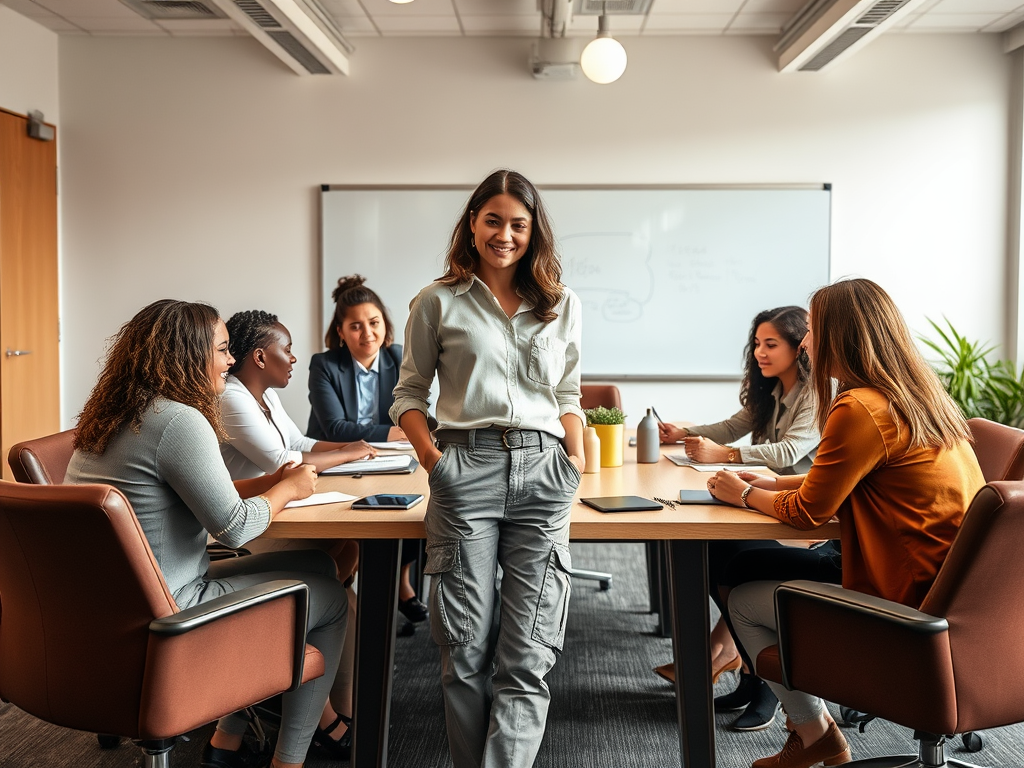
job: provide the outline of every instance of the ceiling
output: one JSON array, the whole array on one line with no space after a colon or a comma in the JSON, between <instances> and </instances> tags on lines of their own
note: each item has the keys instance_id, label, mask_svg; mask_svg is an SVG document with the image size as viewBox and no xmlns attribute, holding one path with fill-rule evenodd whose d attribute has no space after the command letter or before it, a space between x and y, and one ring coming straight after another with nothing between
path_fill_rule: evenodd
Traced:
<instances>
[{"instance_id":1,"label":"ceiling","mask_svg":"<svg viewBox=\"0 0 1024 768\"><path fill-rule=\"evenodd\" d=\"M331 14L346 37L455 36L540 36L542 17L537 0L418 0L401 6L385 0L319 0L320 5ZM617 35L777 35L807 0L654 0L646 16L618 15L611 17L612 31ZM131 36L248 36L243 28L229 19L148 21L118 0L0 0L4 5L62 35ZM1024 0L926 0L886 33L998 33L1024 22ZM568 35L593 36L597 26L596 15L576 15L569 27Z\"/></svg>"}]
</instances>

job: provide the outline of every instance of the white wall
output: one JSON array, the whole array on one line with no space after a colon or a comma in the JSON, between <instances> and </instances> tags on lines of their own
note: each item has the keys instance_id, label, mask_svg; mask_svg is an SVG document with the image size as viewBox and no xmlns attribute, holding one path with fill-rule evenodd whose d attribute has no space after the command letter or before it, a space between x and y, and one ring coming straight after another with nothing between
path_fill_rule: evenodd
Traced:
<instances>
[{"instance_id":1,"label":"white wall","mask_svg":"<svg viewBox=\"0 0 1024 768\"><path fill-rule=\"evenodd\" d=\"M23 115L32 110L43 111L47 122L58 124L58 35L29 19L0 4L0 107Z\"/></svg>"},{"instance_id":2,"label":"white wall","mask_svg":"<svg viewBox=\"0 0 1024 768\"><path fill-rule=\"evenodd\" d=\"M361 39L349 79L298 78L258 45L245 39L62 38L60 45L66 369L64 394L66 418L76 415L94 381L105 338L146 302L165 296L212 301L225 314L255 306L278 313L292 330L300 363L283 399L299 424L306 420L305 361L319 343L317 264L317 186L322 183L474 183L495 167L511 166L542 183L832 182L833 186L833 277L855 274L876 279L893 293L915 330L926 330L925 317L949 316L964 333L1002 343L1004 337L1009 65L996 35L883 37L829 74L782 76L772 67L771 38L715 37L624 39L631 60L626 75L614 85L536 82L527 73L528 39ZM623 388L632 423L653 403L664 418L720 419L737 404L735 383L725 384L630 384ZM704 332L713 331L715 317L691 317L681 305L679 319ZM686 333L681 328L651 328L649 333ZM397 305L410 297L388 296L384 300ZM720 312L733 311L724 296Z\"/></svg>"}]
</instances>

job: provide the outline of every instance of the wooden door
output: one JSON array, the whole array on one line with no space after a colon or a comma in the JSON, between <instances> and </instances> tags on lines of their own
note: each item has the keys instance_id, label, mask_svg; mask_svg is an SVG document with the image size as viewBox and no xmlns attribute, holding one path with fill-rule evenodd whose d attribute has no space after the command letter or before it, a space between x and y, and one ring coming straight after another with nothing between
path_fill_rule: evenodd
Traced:
<instances>
[{"instance_id":1,"label":"wooden door","mask_svg":"<svg viewBox=\"0 0 1024 768\"><path fill-rule=\"evenodd\" d=\"M28 137L27 118L0 110L0 448L4 479L12 479L6 458L11 444L57 432L60 428L58 263L57 258L57 186L56 141L41 141Z\"/></svg>"}]
</instances>

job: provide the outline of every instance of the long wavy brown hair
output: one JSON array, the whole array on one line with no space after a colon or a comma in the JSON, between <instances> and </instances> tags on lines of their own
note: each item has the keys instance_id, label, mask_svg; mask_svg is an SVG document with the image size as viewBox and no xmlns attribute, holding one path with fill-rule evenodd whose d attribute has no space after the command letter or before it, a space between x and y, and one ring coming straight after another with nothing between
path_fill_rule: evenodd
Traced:
<instances>
[{"instance_id":1,"label":"long wavy brown hair","mask_svg":"<svg viewBox=\"0 0 1024 768\"><path fill-rule=\"evenodd\" d=\"M787 306L762 311L753 320L744 352L744 375L741 387L740 402L749 411L752 421L752 441L757 444L765 437L768 424L775 411L775 400L772 394L777 382L775 377L768 378L763 375L755 357L755 339L759 326L765 323L772 324L783 341L799 352L796 361L798 382L806 382L810 376L810 365L806 352L799 348L807 331L807 311L797 306Z\"/></svg>"},{"instance_id":2,"label":"long wavy brown hair","mask_svg":"<svg viewBox=\"0 0 1024 768\"><path fill-rule=\"evenodd\" d=\"M532 216L532 228L530 246L518 263L514 277L514 286L521 297L533 305L532 313L539 321L550 322L558 316L553 309L562 299L561 267L549 218L536 187L521 174L504 168L489 175L473 192L452 234L445 264L446 272L438 281L446 285L454 285L471 280L478 266L480 257L474 246L474 239L470 224L473 216L492 198L501 194L508 194L520 202Z\"/></svg>"},{"instance_id":3,"label":"long wavy brown hair","mask_svg":"<svg viewBox=\"0 0 1024 768\"><path fill-rule=\"evenodd\" d=\"M817 290L810 301L811 326L813 333L813 379L818 402L818 427L823 431L833 396L832 379L838 381L838 393L860 387L877 389L889 400L891 412L909 429L910 448L937 447L953 448L962 441L971 441L970 433L962 413L944 389L937 376L920 354L900 312L891 298L878 284L866 279L846 279Z\"/></svg>"},{"instance_id":4,"label":"long wavy brown hair","mask_svg":"<svg viewBox=\"0 0 1024 768\"><path fill-rule=\"evenodd\" d=\"M127 426L137 433L146 411L158 396L193 407L205 416L222 442L228 440L221 419L218 395L210 379L215 327L219 319L218 310L206 304L164 299L148 305L122 326L112 340L103 370L79 417L74 447L90 453L102 454L111 440Z\"/></svg>"}]
</instances>

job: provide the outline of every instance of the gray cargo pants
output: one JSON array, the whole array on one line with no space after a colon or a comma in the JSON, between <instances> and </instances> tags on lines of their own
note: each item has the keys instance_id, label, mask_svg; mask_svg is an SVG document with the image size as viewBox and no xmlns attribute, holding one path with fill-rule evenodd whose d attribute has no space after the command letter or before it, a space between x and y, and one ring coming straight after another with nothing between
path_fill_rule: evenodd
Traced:
<instances>
[{"instance_id":1,"label":"gray cargo pants","mask_svg":"<svg viewBox=\"0 0 1024 768\"><path fill-rule=\"evenodd\" d=\"M545 679L562 648L569 602L571 561L568 543L570 507L581 477L555 436L541 432L493 429L438 433L443 454L429 476L431 495L425 516L427 536L427 573L431 574L430 615L432 636L441 648L442 680L448 737L454 768L531 768L543 737L550 695Z\"/></svg>"}]
</instances>

